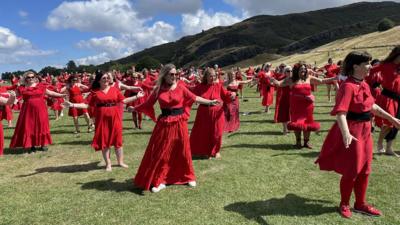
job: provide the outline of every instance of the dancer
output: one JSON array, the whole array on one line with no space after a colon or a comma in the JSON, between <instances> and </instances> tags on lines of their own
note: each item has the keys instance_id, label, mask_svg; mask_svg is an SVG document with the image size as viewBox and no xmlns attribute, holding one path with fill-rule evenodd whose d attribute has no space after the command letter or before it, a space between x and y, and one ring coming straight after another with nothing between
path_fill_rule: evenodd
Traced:
<instances>
[{"instance_id":1,"label":"dancer","mask_svg":"<svg viewBox=\"0 0 400 225\"><path fill-rule=\"evenodd\" d=\"M228 132L229 133L237 131L240 127L239 108L239 101L237 95L238 89L239 91L238 86L252 82L253 80L240 81L236 80L236 77L233 72L228 72L227 79L225 83L228 91L230 91L236 93L236 96L233 101L227 102L224 105L224 111L225 119L224 132Z\"/></svg>"},{"instance_id":2,"label":"dancer","mask_svg":"<svg viewBox=\"0 0 400 225\"><path fill-rule=\"evenodd\" d=\"M126 84L126 85L136 87L139 89L135 90L126 90L124 94L125 97L129 97L136 96L142 89L142 83L139 79L139 74L135 73L132 73ZM138 113L134 111L132 113L132 117L134 124L134 128L137 129L142 129L142 113ZM145 101L145 97L144 97L137 100L127 104L127 107L132 106L134 107L135 106L139 105Z\"/></svg>"},{"instance_id":3,"label":"dancer","mask_svg":"<svg viewBox=\"0 0 400 225\"><path fill-rule=\"evenodd\" d=\"M344 61L343 75L348 76L348 78L340 87L336 99L336 103L331 113L337 120L330 130L324 142L320 155L316 162L322 170L334 171L342 175L340 182L340 189L341 199L339 211L342 216L349 219L352 215L349 202L352 192L354 188L355 196L354 211L373 216L379 216L383 213L366 203L366 192L368 184L368 178L371 171L371 165L373 154L373 143L371 133L371 126L370 119L372 113L389 121L396 127L400 127L400 121L389 114L375 104L368 85L363 79L367 76L370 68L370 64L371 56L366 52L361 52L353 51L347 55Z\"/></svg>"},{"instance_id":4,"label":"dancer","mask_svg":"<svg viewBox=\"0 0 400 225\"><path fill-rule=\"evenodd\" d=\"M271 64L270 63L266 63L264 67L265 68L262 68L258 74L258 76L260 84L260 93L262 97L262 105L265 106L265 112L269 114L269 109L270 107L273 103L274 87L270 82L270 78L274 76L274 72L270 70L271 66Z\"/></svg>"},{"instance_id":5,"label":"dancer","mask_svg":"<svg viewBox=\"0 0 400 225\"><path fill-rule=\"evenodd\" d=\"M0 96L0 108L1 108L8 105L9 106L13 104L15 100L16 95L15 94L13 91L11 91L7 93L1 93ZM2 123L0 122L0 156L4 155L3 154L4 144L4 133ZM0 121L5 116L3 115L4 111L2 110L0 110Z\"/></svg>"},{"instance_id":6,"label":"dancer","mask_svg":"<svg viewBox=\"0 0 400 225\"><path fill-rule=\"evenodd\" d=\"M391 115L400 118L399 101L400 103L400 46L396 46L384 60L380 64L375 67L371 69L371 73L375 74L380 72L381 76L381 81L380 83L383 88L381 94L377 97L376 102L383 110L387 111ZM381 128L381 130L378 138L377 147L378 152L393 156L399 157L399 155L394 152L392 146L397 133L397 129L394 129L390 121L377 117L375 120L376 125ZM386 150L384 147L382 142L385 137L387 143Z\"/></svg>"},{"instance_id":7,"label":"dancer","mask_svg":"<svg viewBox=\"0 0 400 225\"><path fill-rule=\"evenodd\" d=\"M222 138L225 120L224 117L224 110L222 105L211 106L205 105L199 105L193 127L190 136L190 143L191 151L193 156L201 156L220 158L220 150L222 143ZM219 81L216 74L215 70L211 68L207 68L203 77L202 83L192 89L193 93L207 99L215 99L226 104L235 99L236 93L227 91Z\"/></svg>"},{"instance_id":8,"label":"dancer","mask_svg":"<svg viewBox=\"0 0 400 225\"><path fill-rule=\"evenodd\" d=\"M180 82L178 83L176 78L177 72L174 65L168 64L161 69L155 90L144 103L136 107L130 107L130 111L144 112L155 121L155 115L153 106L158 99L162 113L157 120L146 150L134 180L135 186L149 191L150 187L152 192L158 192L166 187L167 184L187 184L192 187L196 186L196 180L192 164L192 162L187 123L188 117L184 109L187 105L188 101L209 105L219 105L218 100L209 100L196 96L188 90Z\"/></svg>"},{"instance_id":9,"label":"dancer","mask_svg":"<svg viewBox=\"0 0 400 225\"><path fill-rule=\"evenodd\" d=\"M277 87L276 101L274 118L274 122L277 123L282 123L283 131L283 135L287 135L288 131L288 130L287 126L290 121L290 93L291 91L289 86L285 86L283 87ZM286 83L287 82L291 79L292 75L292 67L288 66L286 66L283 71L283 74L277 74L275 77L278 81L287 80Z\"/></svg>"},{"instance_id":10,"label":"dancer","mask_svg":"<svg viewBox=\"0 0 400 225\"><path fill-rule=\"evenodd\" d=\"M136 96L125 98L118 89L110 85L112 78L111 73L105 73L97 72L95 79L92 84L92 91L89 105L94 106L95 120L95 132L92 143L92 147L97 151L101 151L106 165L106 171L112 171L112 166L110 156L110 148L114 146L117 159L118 165L124 168L129 168L124 162L122 132L122 121L119 108L120 104L132 102L144 96L144 92L139 92ZM68 101L64 103L67 107L84 109L88 107L88 104L82 103L72 103Z\"/></svg>"},{"instance_id":11,"label":"dancer","mask_svg":"<svg viewBox=\"0 0 400 225\"><path fill-rule=\"evenodd\" d=\"M324 71L326 75L326 78L330 78L335 77L337 76L336 72L338 72L338 67L335 63L334 65L332 58L330 58L329 57L328 62L324 67ZM337 91L338 86L337 82L333 81L328 83L327 84L327 91L328 101L331 102L331 95L332 85Z\"/></svg>"},{"instance_id":12,"label":"dancer","mask_svg":"<svg viewBox=\"0 0 400 225\"><path fill-rule=\"evenodd\" d=\"M299 149L303 147L311 149L312 147L309 142L311 131L318 131L320 128L320 124L314 120L313 116L314 106L314 102L315 98L311 92L311 83L316 84L325 84L332 81L337 79L336 77L324 79L317 78L308 74L314 72L311 70L307 70L305 63L298 63L294 65L293 70L292 78L286 80L278 81L274 78L270 78L272 83L276 86L282 87L287 86L291 86L290 105L290 121L288 124L288 130L293 130L295 134L296 139L296 143L295 147ZM304 145L301 144L301 133L303 130L303 135Z\"/></svg>"},{"instance_id":13,"label":"dancer","mask_svg":"<svg viewBox=\"0 0 400 225\"><path fill-rule=\"evenodd\" d=\"M22 97L23 101L21 109L10 145L10 148L14 148L21 147L28 150L28 152L35 152L37 145L41 147L37 150L48 151L48 145L53 143L52 142L49 125L48 113L45 100L45 95L53 97L64 97L67 95L54 92L49 90L42 84L38 82L37 76L32 70L24 73L21 81L24 86L20 86L17 93Z\"/></svg>"}]
</instances>

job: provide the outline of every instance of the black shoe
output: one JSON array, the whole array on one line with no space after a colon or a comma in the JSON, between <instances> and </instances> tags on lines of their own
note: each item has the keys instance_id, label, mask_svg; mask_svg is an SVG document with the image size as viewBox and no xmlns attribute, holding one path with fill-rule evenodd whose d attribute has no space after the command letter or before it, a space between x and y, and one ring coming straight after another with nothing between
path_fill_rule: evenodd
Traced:
<instances>
[{"instance_id":1,"label":"black shoe","mask_svg":"<svg viewBox=\"0 0 400 225\"><path fill-rule=\"evenodd\" d=\"M33 145L28 151L29 155L31 153L33 153L37 151L35 147Z\"/></svg>"},{"instance_id":2,"label":"black shoe","mask_svg":"<svg viewBox=\"0 0 400 225\"><path fill-rule=\"evenodd\" d=\"M44 146L40 147L39 151L44 151L44 152L48 151L48 147L47 146Z\"/></svg>"}]
</instances>

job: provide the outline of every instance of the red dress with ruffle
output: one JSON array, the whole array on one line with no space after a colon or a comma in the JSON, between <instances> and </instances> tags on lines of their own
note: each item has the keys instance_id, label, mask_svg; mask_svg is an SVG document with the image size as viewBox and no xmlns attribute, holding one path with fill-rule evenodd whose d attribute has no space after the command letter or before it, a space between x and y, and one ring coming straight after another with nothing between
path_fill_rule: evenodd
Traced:
<instances>
[{"instance_id":1,"label":"red dress with ruffle","mask_svg":"<svg viewBox=\"0 0 400 225\"><path fill-rule=\"evenodd\" d=\"M59 111L63 109L62 104L64 101L65 100L61 97L47 97L47 106L49 106L52 110ZM47 88L48 90L53 91L59 93L60 93L61 88L57 88L57 87L53 85L49 85Z\"/></svg>"},{"instance_id":2,"label":"red dress with ruffle","mask_svg":"<svg viewBox=\"0 0 400 225\"><path fill-rule=\"evenodd\" d=\"M122 147L123 138L122 137L122 120L120 111L120 107L124 98L124 97L118 89L114 87L110 87L107 93L100 90L94 91L91 94L89 105L94 107L95 127L95 131L92 143L92 147L97 151L107 149L113 146L117 149Z\"/></svg>"},{"instance_id":3,"label":"red dress with ruffle","mask_svg":"<svg viewBox=\"0 0 400 225\"><path fill-rule=\"evenodd\" d=\"M82 94L81 90L77 85L76 87L75 85L69 88L68 87L69 101L72 103L84 103L85 101ZM73 108L69 108L69 110L68 115L72 117L78 117L88 112L87 109L81 109Z\"/></svg>"},{"instance_id":4,"label":"red dress with ruffle","mask_svg":"<svg viewBox=\"0 0 400 225\"><path fill-rule=\"evenodd\" d=\"M225 132L229 133L237 131L240 127L239 108L239 104L238 95L237 97L236 95L235 100L228 102L224 104L224 111L225 119L224 128L224 132ZM237 93L238 91L238 86L236 85L228 85L227 90L233 92Z\"/></svg>"},{"instance_id":5,"label":"red dress with ruffle","mask_svg":"<svg viewBox=\"0 0 400 225\"><path fill-rule=\"evenodd\" d=\"M286 86L287 87L278 87L277 89L275 107L274 122L277 123L282 123L290 121L290 115L289 111L290 107L290 91L291 93L290 87ZM287 75L281 74L276 74L274 78L280 81L285 79Z\"/></svg>"},{"instance_id":6,"label":"red dress with ruffle","mask_svg":"<svg viewBox=\"0 0 400 225\"><path fill-rule=\"evenodd\" d=\"M265 71L261 71L259 72L260 84L260 93L262 96L262 105L265 106L269 106L273 104L274 87L270 82L269 77L273 76L273 73L271 72L268 73L270 74L266 74Z\"/></svg>"},{"instance_id":7,"label":"red dress with ruffle","mask_svg":"<svg viewBox=\"0 0 400 225\"><path fill-rule=\"evenodd\" d=\"M190 143L191 151L193 156L204 156L213 157L220 152L225 121L224 114L223 103L228 103L230 100L231 93L224 89L221 83L217 83L215 84L199 84L193 89L193 93L206 99L214 100L215 99L221 103L220 105L210 106L200 104L197 110L197 112L193 127L190 136Z\"/></svg>"},{"instance_id":8,"label":"red dress with ruffle","mask_svg":"<svg viewBox=\"0 0 400 225\"><path fill-rule=\"evenodd\" d=\"M370 73L374 73L381 72L381 84L382 88L392 92L400 96L400 64L390 63L383 63L371 69ZM390 114L395 117L399 107L399 105L397 101L382 94L380 94L376 100L376 104L380 106L384 110ZM376 117L375 122L377 126L382 127L383 125L391 127L394 126L390 122L380 117Z\"/></svg>"},{"instance_id":9,"label":"red dress with ruffle","mask_svg":"<svg viewBox=\"0 0 400 225\"><path fill-rule=\"evenodd\" d=\"M298 131L316 131L320 129L320 124L313 119L314 101L314 97L311 92L311 85L308 83L299 83L301 84L296 84L291 88L290 103L290 121L288 124L288 129Z\"/></svg>"},{"instance_id":10,"label":"red dress with ruffle","mask_svg":"<svg viewBox=\"0 0 400 225\"><path fill-rule=\"evenodd\" d=\"M373 154L373 142L371 134L371 121L363 121L347 120L347 122L350 134L355 137L359 141L352 141L348 149L345 148L341 132L337 122L331 128L323 144L320 155L316 162L318 163L321 170L334 171L347 177L354 178L358 175L365 166L367 166L366 173L369 174L371 170L371 165ZM360 113L372 111L371 110L374 103L374 99L370 92L368 84L364 82L358 82L351 78L348 78L339 88L336 98L336 104L330 114L334 116L341 112L347 112Z\"/></svg>"},{"instance_id":11,"label":"red dress with ruffle","mask_svg":"<svg viewBox=\"0 0 400 225\"><path fill-rule=\"evenodd\" d=\"M184 113L177 115L160 116L157 120L142 160L134 180L135 186L148 191L152 185L156 187L162 183L167 184L183 184L196 180L192 163L192 159L187 125L188 115ZM143 112L155 120L153 104L158 100L161 109L181 109L182 112L186 104L195 102L196 96L188 90L184 85L178 84L174 90L170 90L167 88L160 88L158 93L154 92L150 95L147 101L135 108L139 112Z\"/></svg>"},{"instance_id":12,"label":"red dress with ruffle","mask_svg":"<svg viewBox=\"0 0 400 225\"><path fill-rule=\"evenodd\" d=\"M46 146L52 143L52 139L50 133L48 114L47 108L45 100L45 96L46 86L42 84L38 84L34 87L22 87L19 89L19 93L22 97L24 102L23 102L17 122L10 144L10 148L15 148L19 147L28 148L36 146Z\"/></svg>"}]
</instances>

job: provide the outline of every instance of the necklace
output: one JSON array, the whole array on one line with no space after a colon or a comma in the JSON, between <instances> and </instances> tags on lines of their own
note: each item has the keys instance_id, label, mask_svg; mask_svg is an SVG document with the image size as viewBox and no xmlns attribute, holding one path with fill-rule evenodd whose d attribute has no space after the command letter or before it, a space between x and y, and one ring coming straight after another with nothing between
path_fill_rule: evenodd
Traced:
<instances>
[{"instance_id":1,"label":"necklace","mask_svg":"<svg viewBox=\"0 0 400 225\"><path fill-rule=\"evenodd\" d=\"M351 76L354 80L358 82L362 82L363 80L364 79L360 79L353 76Z\"/></svg>"}]
</instances>

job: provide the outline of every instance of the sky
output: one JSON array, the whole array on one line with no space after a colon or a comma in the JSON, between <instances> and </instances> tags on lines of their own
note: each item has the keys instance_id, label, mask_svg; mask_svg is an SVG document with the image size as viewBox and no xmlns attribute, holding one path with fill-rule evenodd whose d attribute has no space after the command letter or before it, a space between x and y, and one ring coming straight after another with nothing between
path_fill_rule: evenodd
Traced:
<instances>
[{"instance_id":1,"label":"sky","mask_svg":"<svg viewBox=\"0 0 400 225\"><path fill-rule=\"evenodd\" d=\"M98 64L127 56L149 47L177 40L186 35L192 35L216 26L228 26L256 15L280 15L339 6L356 2L352 0L70 0L66 1L58 0L2 0L0 10L0 72L34 69L39 70L46 66L63 68L69 60L73 60L79 65Z\"/></svg>"}]
</instances>

